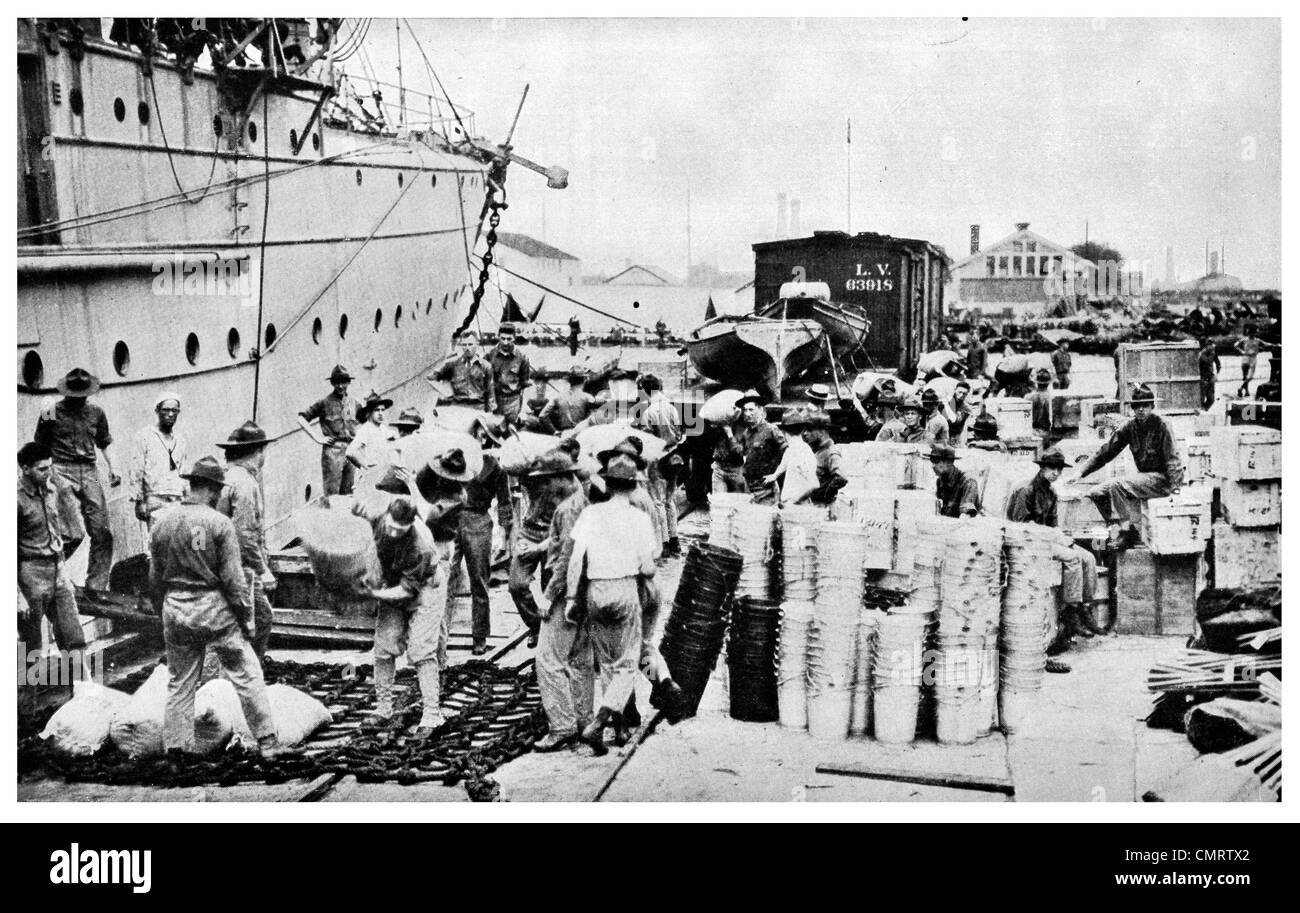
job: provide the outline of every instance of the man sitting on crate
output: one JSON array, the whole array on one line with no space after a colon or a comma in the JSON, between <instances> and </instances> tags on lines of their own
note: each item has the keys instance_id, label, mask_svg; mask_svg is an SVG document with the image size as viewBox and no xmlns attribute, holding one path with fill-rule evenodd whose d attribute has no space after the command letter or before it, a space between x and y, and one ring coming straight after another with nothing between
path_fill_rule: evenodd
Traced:
<instances>
[{"instance_id":1,"label":"man sitting on crate","mask_svg":"<svg viewBox=\"0 0 1300 913\"><path fill-rule=\"evenodd\" d=\"M1183 479L1183 466L1177 452L1173 430L1166 419L1154 414L1155 396L1145 384L1134 386L1131 396L1133 417L1118 429L1097 452L1079 467L1078 478L1082 480L1111 461L1127 446L1131 451L1138 473L1119 477L1097 485L1089 492L1089 496L1108 525L1110 547L1116 548L1136 542L1135 522L1139 522L1144 501L1179 494Z\"/></svg>"},{"instance_id":2,"label":"man sitting on crate","mask_svg":"<svg viewBox=\"0 0 1300 913\"><path fill-rule=\"evenodd\" d=\"M1089 637L1106 630L1096 625L1091 609L1095 596L1097 577L1096 558L1062 534L1054 545L1054 557L1063 564L1062 599L1056 627L1056 634L1048 648L1048 656L1065 651L1074 633ZM1059 448L1051 447L1036 460L1040 470L1029 483L1013 492L1007 507L1007 519L1014 522L1033 523L1055 529L1058 524L1058 499L1053 485L1068 464ZM1058 660L1048 659L1047 672L1068 673L1071 667Z\"/></svg>"}]
</instances>

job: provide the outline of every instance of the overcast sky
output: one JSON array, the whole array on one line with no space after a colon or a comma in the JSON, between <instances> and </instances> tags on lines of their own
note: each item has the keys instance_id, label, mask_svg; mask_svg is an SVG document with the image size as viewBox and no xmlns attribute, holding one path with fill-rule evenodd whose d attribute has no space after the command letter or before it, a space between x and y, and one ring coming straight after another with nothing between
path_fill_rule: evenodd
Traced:
<instances>
[{"instance_id":1,"label":"overcast sky","mask_svg":"<svg viewBox=\"0 0 1300 913\"><path fill-rule=\"evenodd\" d=\"M411 20L452 99L477 111L479 133L503 139L525 83L532 86L514 141L518 153L571 170L570 188L556 192L522 169L513 170L504 227L538 236L584 259L587 272L620 268L626 258L685 274L687 184L691 187L692 255L730 270L752 269L751 243L774 238L778 192L800 199L802 230L846 228L846 118L852 118L852 228L932 240L958 259L969 252L969 224L980 223L985 246L1012 231L1018 221L1067 246L1089 236L1110 242L1131 260L1149 261L1149 277L1163 280L1168 244L1181 280L1203 274L1205 242L1226 245L1226 269L1252 287L1280 285L1280 24L1266 19L1088 19L760 20L674 19ZM395 79L395 22L376 19L368 40L371 62ZM408 87L426 90L429 79L408 36L402 49Z\"/></svg>"}]
</instances>

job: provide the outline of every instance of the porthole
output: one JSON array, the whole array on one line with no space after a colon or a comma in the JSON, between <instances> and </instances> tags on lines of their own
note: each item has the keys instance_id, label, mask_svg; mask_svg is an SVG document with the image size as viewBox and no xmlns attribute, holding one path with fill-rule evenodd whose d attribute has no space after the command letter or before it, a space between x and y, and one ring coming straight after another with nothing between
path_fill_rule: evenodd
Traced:
<instances>
[{"instance_id":1,"label":"porthole","mask_svg":"<svg viewBox=\"0 0 1300 913\"><path fill-rule=\"evenodd\" d=\"M397 182L400 189L404 184L404 176L400 171L397 176Z\"/></svg>"},{"instance_id":2,"label":"porthole","mask_svg":"<svg viewBox=\"0 0 1300 913\"><path fill-rule=\"evenodd\" d=\"M80 89L75 88L70 91L69 100L71 108L74 115L81 116L84 110L84 96Z\"/></svg>"},{"instance_id":3,"label":"porthole","mask_svg":"<svg viewBox=\"0 0 1300 913\"><path fill-rule=\"evenodd\" d=\"M215 115L213 118L213 128L215 136L220 137L223 132L223 122L220 115Z\"/></svg>"},{"instance_id":4,"label":"porthole","mask_svg":"<svg viewBox=\"0 0 1300 913\"><path fill-rule=\"evenodd\" d=\"M312 139L312 145L314 151L319 151L321 143L320 135L313 132Z\"/></svg>"},{"instance_id":5,"label":"porthole","mask_svg":"<svg viewBox=\"0 0 1300 913\"><path fill-rule=\"evenodd\" d=\"M138 119L142 125L147 125L150 120L150 108L146 102L141 101L138 105L137 109Z\"/></svg>"},{"instance_id":6,"label":"porthole","mask_svg":"<svg viewBox=\"0 0 1300 913\"><path fill-rule=\"evenodd\" d=\"M123 122L125 118L126 110L123 100L120 97L115 99L113 108L115 117L118 122Z\"/></svg>"},{"instance_id":7,"label":"porthole","mask_svg":"<svg viewBox=\"0 0 1300 913\"><path fill-rule=\"evenodd\" d=\"M445 293L442 303L442 309L446 310L450 297L450 293Z\"/></svg>"},{"instance_id":8,"label":"porthole","mask_svg":"<svg viewBox=\"0 0 1300 913\"><path fill-rule=\"evenodd\" d=\"M313 494L313 487L309 484L305 487L304 498L304 502L311 502Z\"/></svg>"},{"instance_id":9,"label":"porthole","mask_svg":"<svg viewBox=\"0 0 1300 913\"><path fill-rule=\"evenodd\" d=\"M436 188L437 184L437 175L436 173L431 176L431 186Z\"/></svg>"},{"instance_id":10,"label":"porthole","mask_svg":"<svg viewBox=\"0 0 1300 913\"><path fill-rule=\"evenodd\" d=\"M396 310L394 316L394 327L400 327L403 311L402 306L399 305Z\"/></svg>"},{"instance_id":11,"label":"porthole","mask_svg":"<svg viewBox=\"0 0 1300 913\"><path fill-rule=\"evenodd\" d=\"M361 186L363 179L361 170L357 169L355 173L355 178L357 186Z\"/></svg>"},{"instance_id":12,"label":"porthole","mask_svg":"<svg viewBox=\"0 0 1300 913\"><path fill-rule=\"evenodd\" d=\"M126 376L130 366L130 355L129 348L124 341L118 341L115 345L113 351L113 365L114 369L119 376Z\"/></svg>"},{"instance_id":13,"label":"porthole","mask_svg":"<svg viewBox=\"0 0 1300 913\"><path fill-rule=\"evenodd\" d=\"M375 313L374 322L374 329L377 333L381 327L383 316L382 309L377 309Z\"/></svg>"},{"instance_id":14,"label":"porthole","mask_svg":"<svg viewBox=\"0 0 1300 913\"><path fill-rule=\"evenodd\" d=\"M264 333L264 349L269 350L274 344L278 336L278 331L273 323L267 323Z\"/></svg>"},{"instance_id":15,"label":"porthole","mask_svg":"<svg viewBox=\"0 0 1300 913\"><path fill-rule=\"evenodd\" d=\"M426 315L431 313L432 303L432 298L429 298L426 304Z\"/></svg>"},{"instance_id":16,"label":"porthole","mask_svg":"<svg viewBox=\"0 0 1300 913\"><path fill-rule=\"evenodd\" d=\"M37 390L43 385L44 377L43 361L37 352L30 349L23 358L22 373L23 383L28 389Z\"/></svg>"},{"instance_id":17,"label":"porthole","mask_svg":"<svg viewBox=\"0 0 1300 913\"><path fill-rule=\"evenodd\" d=\"M296 129L291 129L289 133L290 149L295 155L298 153L298 139Z\"/></svg>"},{"instance_id":18,"label":"porthole","mask_svg":"<svg viewBox=\"0 0 1300 913\"><path fill-rule=\"evenodd\" d=\"M414 320L418 317L419 309L418 301L417 301L410 312L412 320Z\"/></svg>"},{"instance_id":19,"label":"porthole","mask_svg":"<svg viewBox=\"0 0 1300 913\"><path fill-rule=\"evenodd\" d=\"M235 328L231 328L228 333L227 338L227 345L229 356L234 359L239 357L241 337L239 331Z\"/></svg>"},{"instance_id":20,"label":"porthole","mask_svg":"<svg viewBox=\"0 0 1300 913\"><path fill-rule=\"evenodd\" d=\"M346 338L349 322L347 314L344 314L340 316L338 328L340 338Z\"/></svg>"},{"instance_id":21,"label":"porthole","mask_svg":"<svg viewBox=\"0 0 1300 913\"><path fill-rule=\"evenodd\" d=\"M199 339L195 333L189 333L186 339L185 348L185 352L187 360L191 365L196 365L198 361L200 352L200 343Z\"/></svg>"},{"instance_id":22,"label":"porthole","mask_svg":"<svg viewBox=\"0 0 1300 913\"><path fill-rule=\"evenodd\" d=\"M251 143L255 143L257 140L258 132L256 122L250 121L248 125L248 138Z\"/></svg>"},{"instance_id":23,"label":"porthole","mask_svg":"<svg viewBox=\"0 0 1300 913\"><path fill-rule=\"evenodd\" d=\"M635 309L639 309L640 305L639 301L634 301L631 306Z\"/></svg>"},{"instance_id":24,"label":"porthole","mask_svg":"<svg viewBox=\"0 0 1300 913\"><path fill-rule=\"evenodd\" d=\"M319 345L323 327L321 318L316 317L313 322L311 332L311 337L314 343Z\"/></svg>"}]
</instances>

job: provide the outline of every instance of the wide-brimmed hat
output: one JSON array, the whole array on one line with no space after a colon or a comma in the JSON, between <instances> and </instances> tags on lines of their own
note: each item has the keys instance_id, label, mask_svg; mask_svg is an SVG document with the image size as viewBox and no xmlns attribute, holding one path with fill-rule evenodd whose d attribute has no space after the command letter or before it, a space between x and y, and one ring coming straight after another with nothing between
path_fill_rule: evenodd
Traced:
<instances>
[{"instance_id":1,"label":"wide-brimmed hat","mask_svg":"<svg viewBox=\"0 0 1300 913\"><path fill-rule=\"evenodd\" d=\"M938 394L933 388L927 388L920 394L920 401L922 405L926 406L939 404L940 398Z\"/></svg>"},{"instance_id":2,"label":"wide-brimmed hat","mask_svg":"<svg viewBox=\"0 0 1300 913\"><path fill-rule=\"evenodd\" d=\"M957 458L955 450L950 446L943 444L933 444L927 458L932 462L944 461L955 462Z\"/></svg>"},{"instance_id":3,"label":"wide-brimmed hat","mask_svg":"<svg viewBox=\"0 0 1300 913\"><path fill-rule=\"evenodd\" d=\"M346 368L340 364L336 364L329 375L329 383L350 382L353 378Z\"/></svg>"},{"instance_id":4,"label":"wide-brimmed hat","mask_svg":"<svg viewBox=\"0 0 1300 913\"><path fill-rule=\"evenodd\" d=\"M547 453L536 460L527 475L531 477L543 477L575 473L577 469L575 462L569 454L558 449Z\"/></svg>"},{"instance_id":5,"label":"wide-brimmed hat","mask_svg":"<svg viewBox=\"0 0 1300 913\"><path fill-rule=\"evenodd\" d=\"M245 422L233 431L225 442L218 442L216 446L228 451L240 451L265 446L269 443L266 433L254 422L250 420Z\"/></svg>"},{"instance_id":6,"label":"wide-brimmed hat","mask_svg":"<svg viewBox=\"0 0 1300 913\"><path fill-rule=\"evenodd\" d=\"M825 384L818 383L810 386L806 391L805 395L808 399L820 402L828 402L831 398L831 392L829 387Z\"/></svg>"},{"instance_id":7,"label":"wide-brimmed hat","mask_svg":"<svg viewBox=\"0 0 1300 913\"><path fill-rule=\"evenodd\" d=\"M585 380L588 373L582 365L578 364L573 364L568 370L566 376L570 380Z\"/></svg>"},{"instance_id":8,"label":"wide-brimmed hat","mask_svg":"<svg viewBox=\"0 0 1300 913\"><path fill-rule=\"evenodd\" d=\"M831 416L824 412L819 411L808 414L807 424L809 429L823 429L830 428L832 424Z\"/></svg>"},{"instance_id":9,"label":"wide-brimmed hat","mask_svg":"<svg viewBox=\"0 0 1300 913\"><path fill-rule=\"evenodd\" d=\"M481 429L492 443L499 446L503 443L505 436L504 419L498 416L485 414L477 417L471 422L469 433L473 434Z\"/></svg>"},{"instance_id":10,"label":"wide-brimmed hat","mask_svg":"<svg viewBox=\"0 0 1300 913\"><path fill-rule=\"evenodd\" d=\"M376 392L372 390L366 397L362 403L358 412L359 420L364 421L372 414L375 409L380 408L389 409L393 404L393 400L382 397Z\"/></svg>"},{"instance_id":11,"label":"wide-brimmed hat","mask_svg":"<svg viewBox=\"0 0 1300 913\"><path fill-rule=\"evenodd\" d=\"M429 461L428 468L437 475L448 480L462 483L471 481L478 473L469 466L464 451L459 448L453 448Z\"/></svg>"},{"instance_id":12,"label":"wide-brimmed hat","mask_svg":"<svg viewBox=\"0 0 1300 913\"><path fill-rule=\"evenodd\" d=\"M407 408L402 410L398 416L388 422L389 425L399 427L408 427L417 428L422 427L424 420L419 411L413 408Z\"/></svg>"},{"instance_id":13,"label":"wide-brimmed hat","mask_svg":"<svg viewBox=\"0 0 1300 913\"><path fill-rule=\"evenodd\" d=\"M811 417L808 411L800 408L787 408L783 413L778 426L784 430L794 431L809 427Z\"/></svg>"},{"instance_id":14,"label":"wide-brimmed hat","mask_svg":"<svg viewBox=\"0 0 1300 913\"><path fill-rule=\"evenodd\" d=\"M98 378L84 369L75 367L56 383L58 392L66 396L77 397L87 397L97 392L101 385Z\"/></svg>"},{"instance_id":15,"label":"wide-brimmed hat","mask_svg":"<svg viewBox=\"0 0 1300 913\"><path fill-rule=\"evenodd\" d=\"M920 412L924 412L924 407L920 398L913 394L904 397L898 407L900 411L913 410Z\"/></svg>"},{"instance_id":16,"label":"wide-brimmed hat","mask_svg":"<svg viewBox=\"0 0 1300 913\"><path fill-rule=\"evenodd\" d=\"M608 482L612 481L635 485L638 477L638 470L622 461L618 461L606 465L600 472L599 476Z\"/></svg>"},{"instance_id":17,"label":"wide-brimmed hat","mask_svg":"<svg viewBox=\"0 0 1300 913\"><path fill-rule=\"evenodd\" d=\"M223 468L213 456L204 456L195 461L187 472L181 472L180 477L187 480L202 480L219 485L225 485L225 473Z\"/></svg>"},{"instance_id":18,"label":"wide-brimmed hat","mask_svg":"<svg viewBox=\"0 0 1300 913\"><path fill-rule=\"evenodd\" d=\"M636 448L631 440L625 440L613 447L599 452L597 458L603 466L607 465L613 457L621 455L630 458L640 470L647 466L640 450Z\"/></svg>"},{"instance_id":19,"label":"wide-brimmed hat","mask_svg":"<svg viewBox=\"0 0 1300 913\"><path fill-rule=\"evenodd\" d=\"M1130 398L1130 402L1135 405L1140 404L1155 404L1155 394L1149 387L1144 384L1135 384L1132 390Z\"/></svg>"},{"instance_id":20,"label":"wide-brimmed hat","mask_svg":"<svg viewBox=\"0 0 1300 913\"><path fill-rule=\"evenodd\" d=\"M1046 468L1067 468L1068 462L1058 447L1051 447L1046 450L1034 461L1040 466Z\"/></svg>"},{"instance_id":21,"label":"wide-brimmed hat","mask_svg":"<svg viewBox=\"0 0 1300 913\"><path fill-rule=\"evenodd\" d=\"M998 423L992 414L985 412L977 416L972 424L972 429L975 434L989 434L996 437L998 430Z\"/></svg>"},{"instance_id":22,"label":"wide-brimmed hat","mask_svg":"<svg viewBox=\"0 0 1300 913\"><path fill-rule=\"evenodd\" d=\"M749 389L740 397L735 401L735 408L741 408L748 403L752 402L760 406L764 405L765 400L755 389Z\"/></svg>"},{"instance_id":23,"label":"wide-brimmed hat","mask_svg":"<svg viewBox=\"0 0 1300 913\"><path fill-rule=\"evenodd\" d=\"M1035 375L1035 379L1038 384L1049 384L1052 380L1052 374L1046 368L1039 368Z\"/></svg>"}]
</instances>

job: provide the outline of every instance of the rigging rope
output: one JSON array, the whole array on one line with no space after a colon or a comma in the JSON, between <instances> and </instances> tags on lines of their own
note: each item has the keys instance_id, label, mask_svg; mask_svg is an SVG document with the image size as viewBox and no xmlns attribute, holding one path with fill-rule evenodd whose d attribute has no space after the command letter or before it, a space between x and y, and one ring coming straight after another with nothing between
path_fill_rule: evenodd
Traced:
<instances>
[{"instance_id":1,"label":"rigging rope","mask_svg":"<svg viewBox=\"0 0 1300 913\"><path fill-rule=\"evenodd\" d=\"M651 330L649 327L607 312L578 300L507 268L497 263L496 268L501 271L527 282L547 293L601 315L639 329Z\"/></svg>"},{"instance_id":2,"label":"rigging rope","mask_svg":"<svg viewBox=\"0 0 1300 913\"><path fill-rule=\"evenodd\" d=\"M196 204L205 199L211 189L217 163L217 153L220 147L220 136L215 137L213 152L213 160L206 186L197 198L192 200L188 197L188 193L182 186L175 167L173 155L166 136L163 116L158 99L153 73L153 67L146 70L154 105L154 111L171 172L178 191L187 204Z\"/></svg>"}]
</instances>

